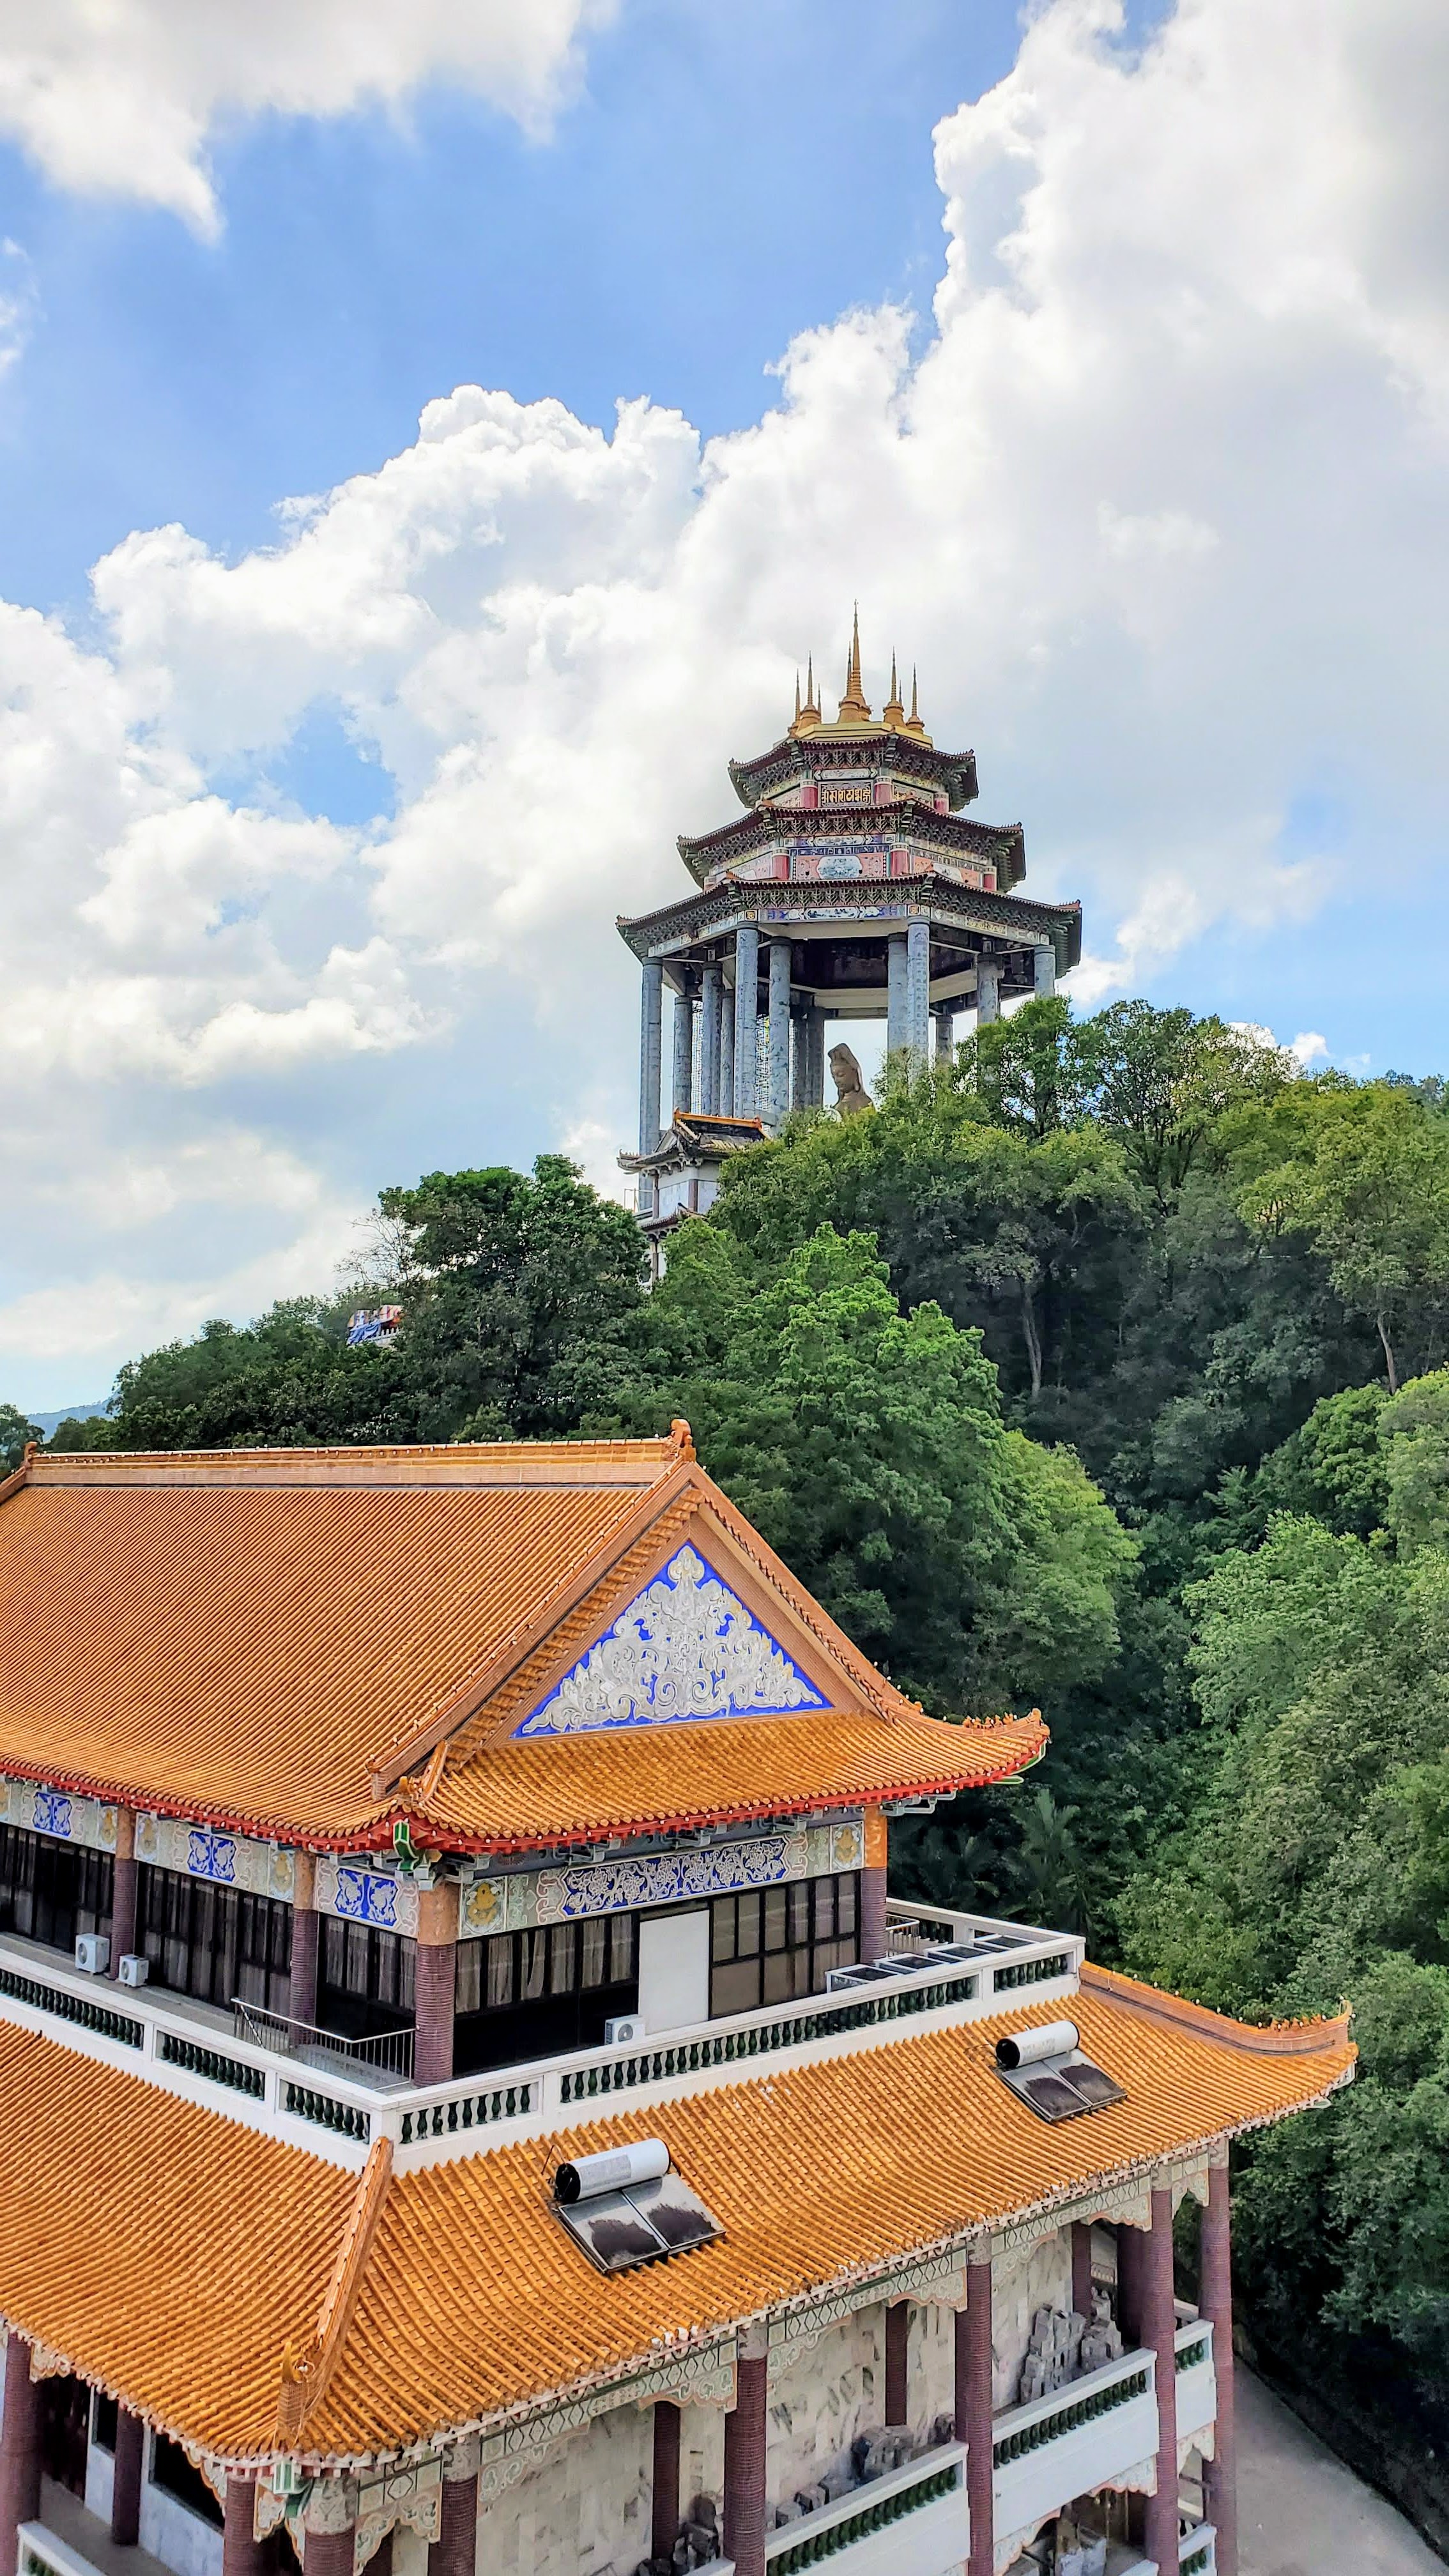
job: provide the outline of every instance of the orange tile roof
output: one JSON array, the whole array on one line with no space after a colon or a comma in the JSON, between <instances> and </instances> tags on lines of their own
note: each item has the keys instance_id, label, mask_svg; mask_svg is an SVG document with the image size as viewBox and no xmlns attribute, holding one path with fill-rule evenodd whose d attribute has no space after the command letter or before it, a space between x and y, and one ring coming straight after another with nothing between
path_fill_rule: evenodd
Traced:
<instances>
[{"instance_id":1,"label":"orange tile roof","mask_svg":"<svg viewBox=\"0 0 1449 2576\"><path fill-rule=\"evenodd\" d=\"M811 2294L858 2284L974 2232L1063 2202L1323 2099L1353 2071L1346 2020L1254 2033L1096 1971L1071 2008L1089 2052L1126 2087L1120 2104L1062 2126L1044 2126L997 2079L992 2052L998 2030L1061 2015L1051 2002L394 2177L376 2211L345 2338L299 2446L308 2456L367 2459L656 2361L664 2344L708 2335ZM154 2420L230 2459L267 2453L281 2388L283 2348L314 2333L360 2196L357 2179L15 2029L0 2029L0 2312ZM681 2170L724 2223L722 2239L686 2257L601 2280L548 2207L548 2178L561 2155L650 2134L664 2135Z\"/></svg>"},{"instance_id":2,"label":"orange tile roof","mask_svg":"<svg viewBox=\"0 0 1449 2576\"><path fill-rule=\"evenodd\" d=\"M0 1771L317 1846L383 1843L401 1815L425 1838L498 1848L877 1798L979 1783L1019 1769L1045 1741L1039 1720L964 1729L931 1724L839 1632L694 1462L685 1425L664 1441L34 1457L0 1504ZM671 1535L704 1510L835 1674L834 1713L808 1730L786 1721L718 1722L500 1749L492 1743L550 1664L608 1626Z\"/></svg>"}]
</instances>

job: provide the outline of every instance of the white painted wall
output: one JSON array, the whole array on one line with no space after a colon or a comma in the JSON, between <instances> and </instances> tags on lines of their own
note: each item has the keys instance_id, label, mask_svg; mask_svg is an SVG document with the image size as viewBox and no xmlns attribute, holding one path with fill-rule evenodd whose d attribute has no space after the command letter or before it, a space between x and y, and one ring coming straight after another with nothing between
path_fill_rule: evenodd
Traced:
<instances>
[{"instance_id":1,"label":"white painted wall","mask_svg":"<svg viewBox=\"0 0 1449 2576\"><path fill-rule=\"evenodd\" d=\"M113 2495L114 2457L90 2439L88 2446L84 2503L89 2511L108 2524L110 2519Z\"/></svg>"},{"instance_id":2,"label":"white painted wall","mask_svg":"<svg viewBox=\"0 0 1449 2576\"><path fill-rule=\"evenodd\" d=\"M624 2407L599 2418L569 2443L549 2453L539 2468L480 2509L477 2562L479 2576L629 2576L649 2554L652 2506L652 2408Z\"/></svg>"},{"instance_id":3,"label":"white painted wall","mask_svg":"<svg viewBox=\"0 0 1449 2576\"><path fill-rule=\"evenodd\" d=\"M223 2534L185 2506L153 2485L149 2476L150 2446L147 2442L147 2474L140 2493L139 2544L178 2576L222 2576Z\"/></svg>"},{"instance_id":4,"label":"white painted wall","mask_svg":"<svg viewBox=\"0 0 1449 2576\"><path fill-rule=\"evenodd\" d=\"M709 2018L710 1913L707 1907L646 1918L639 1927L639 2007L648 2036L697 2024Z\"/></svg>"}]
</instances>

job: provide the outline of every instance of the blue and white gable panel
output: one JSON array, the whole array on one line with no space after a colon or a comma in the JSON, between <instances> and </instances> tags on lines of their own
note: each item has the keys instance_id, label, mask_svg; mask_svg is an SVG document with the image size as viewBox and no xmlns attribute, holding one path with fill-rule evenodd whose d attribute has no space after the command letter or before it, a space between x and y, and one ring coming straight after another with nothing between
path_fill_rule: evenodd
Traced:
<instances>
[{"instance_id":1,"label":"blue and white gable panel","mask_svg":"<svg viewBox=\"0 0 1449 2576\"><path fill-rule=\"evenodd\" d=\"M791 1655L693 1545L686 1542L513 1731L519 1739L727 1718L781 1716L827 1708L830 1702Z\"/></svg>"}]
</instances>

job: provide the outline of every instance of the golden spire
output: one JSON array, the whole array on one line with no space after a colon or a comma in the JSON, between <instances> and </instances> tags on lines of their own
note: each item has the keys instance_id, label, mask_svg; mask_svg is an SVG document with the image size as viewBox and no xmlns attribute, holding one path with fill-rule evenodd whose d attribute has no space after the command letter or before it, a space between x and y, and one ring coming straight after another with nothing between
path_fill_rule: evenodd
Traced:
<instances>
[{"instance_id":1,"label":"golden spire","mask_svg":"<svg viewBox=\"0 0 1449 2576\"><path fill-rule=\"evenodd\" d=\"M857 603L854 616L852 643L848 661L846 689L839 703L837 721L869 722L872 712L864 697L861 677L858 608Z\"/></svg>"},{"instance_id":2,"label":"golden spire","mask_svg":"<svg viewBox=\"0 0 1449 2576\"><path fill-rule=\"evenodd\" d=\"M803 706L801 700L798 673L796 683L795 717L789 730L792 736L799 736L812 731L820 725L820 713L815 701L813 673L813 655L807 662L807 681Z\"/></svg>"},{"instance_id":3,"label":"golden spire","mask_svg":"<svg viewBox=\"0 0 1449 2576\"><path fill-rule=\"evenodd\" d=\"M898 728L903 724L905 711L899 696L896 654L892 652L890 695L883 709L883 721L893 728Z\"/></svg>"},{"instance_id":4,"label":"golden spire","mask_svg":"<svg viewBox=\"0 0 1449 2576\"><path fill-rule=\"evenodd\" d=\"M917 682L916 672L913 665L911 712L909 717L901 727L902 731L923 742L929 743L930 739L919 716Z\"/></svg>"},{"instance_id":5,"label":"golden spire","mask_svg":"<svg viewBox=\"0 0 1449 2576\"><path fill-rule=\"evenodd\" d=\"M794 721L798 725L801 712L801 700L800 677L797 666L795 678Z\"/></svg>"}]
</instances>

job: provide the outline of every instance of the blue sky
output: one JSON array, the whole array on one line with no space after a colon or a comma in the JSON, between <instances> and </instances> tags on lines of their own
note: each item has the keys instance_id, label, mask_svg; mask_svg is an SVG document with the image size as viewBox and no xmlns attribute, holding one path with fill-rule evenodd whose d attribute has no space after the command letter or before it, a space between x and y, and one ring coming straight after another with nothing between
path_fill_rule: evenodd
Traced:
<instances>
[{"instance_id":1,"label":"blue sky","mask_svg":"<svg viewBox=\"0 0 1449 2576\"><path fill-rule=\"evenodd\" d=\"M124 105L98 121L78 0L56 0L44 127L13 114L0 58L0 291L13 355L0 381L0 598L4 612L0 913L13 983L9 1198L29 1212L0 1257L0 1391L39 1407L99 1393L130 1350L331 1277L378 1186L426 1168L570 1147L603 1182L631 1118L634 990L612 919L674 890L673 835L726 817L725 757L770 739L804 649L835 659L857 594L879 697L890 647L921 659L928 722L977 746L985 818L1025 822L1032 889L1086 900L1085 1006L1124 990L1256 1022L1358 1071L1441 1067L1446 902L1442 647L1449 303L1430 245L1446 212L1414 158L1412 106L1433 9L1405 0L1387 53L1346 0L1204 0L1108 23L1063 0L1022 24L999 2L622 0L610 14L552 0L559 41L525 97L485 51L510 25L500 0L460 0L453 50L421 60L397 0L352 0L319 56L222 0L214 62L173 58L164 0L137 0L155 43L100 70Z\"/></svg>"}]
</instances>

